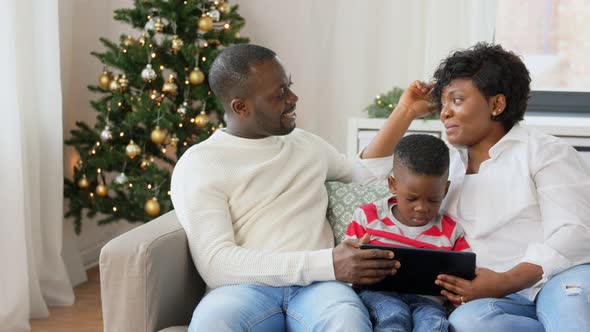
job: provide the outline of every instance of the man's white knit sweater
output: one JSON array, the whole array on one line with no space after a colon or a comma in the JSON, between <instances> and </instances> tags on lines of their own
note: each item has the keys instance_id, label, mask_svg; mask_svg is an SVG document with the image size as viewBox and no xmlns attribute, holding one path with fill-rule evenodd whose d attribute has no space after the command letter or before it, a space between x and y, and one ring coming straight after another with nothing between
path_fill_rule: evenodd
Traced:
<instances>
[{"instance_id":1,"label":"man's white knit sweater","mask_svg":"<svg viewBox=\"0 0 590 332\"><path fill-rule=\"evenodd\" d=\"M332 180L366 182L385 177L391 166L389 158L349 161L321 138L296 128L291 134L260 139L247 139L233 136L221 130L216 131L210 138L186 151L177 163L172 176L171 193L177 217L187 233L190 250L198 271L210 288L234 284L258 284L274 286L305 285L318 281L335 280L332 256L333 234L325 216L328 200L324 182Z\"/></svg>"}]
</instances>

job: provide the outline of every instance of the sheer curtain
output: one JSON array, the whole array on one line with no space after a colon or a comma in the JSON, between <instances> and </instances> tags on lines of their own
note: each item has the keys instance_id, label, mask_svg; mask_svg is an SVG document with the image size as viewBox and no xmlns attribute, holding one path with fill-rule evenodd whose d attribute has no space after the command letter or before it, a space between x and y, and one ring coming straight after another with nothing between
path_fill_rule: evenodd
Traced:
<instances>
[{"instance_id":1,"label":"sheer curtain","mask_svg":"<svg viewBox=\"0 0 590 332\"><path fill-rule=\"evenodd\" d=\"M47 305L68 305L73 303L74 296L61 255L63 214L63 155L58 16L58 0L1 0L0 35L3 42L0 51L0 63L3 69L0 90L2 125L0 132L0 151L2 158L0 165L0 310L0 331L29 331L29 318L48 317Z\"/></svg>"},{"instance_id":2,"label":"sheer curtain","mask_svg":"<svg viewBox=\"0 0 590 332\"><path fill-rule=\"evenodd\" d=\"M321 0L278 1L274 0L232 0L240 5L239 12L247 20L242 35L250 37L252 42L269 47L277 52L292 75L295 93L299 96L298 109L298 126L322 136L341 151L345 151L347 139L347 122L349 117L366 117L363 109L374 100L375 95L388 91L394 86L406 87L413 79L430 79L437 64L453 49L469 47L479 40L492 41L494 28L496 1L480 0Z\"/></svg>"}]
</instances>

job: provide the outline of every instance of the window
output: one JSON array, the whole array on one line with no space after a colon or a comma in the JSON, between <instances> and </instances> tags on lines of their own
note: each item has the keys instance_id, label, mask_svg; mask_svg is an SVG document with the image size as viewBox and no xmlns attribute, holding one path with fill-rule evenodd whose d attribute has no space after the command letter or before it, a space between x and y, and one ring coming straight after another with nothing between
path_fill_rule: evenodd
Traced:
<instances>
[{"instance_id":1,"label":"window","mask_svg":"<svg viewBox=\"0 0 590 332\"><path fill-rule=\"evenodd\" d=\"M522 56L525 63L531 74L533 89L528 112L573 113L590 114L590 55L590 26L585 18L590 17L590 3L586 1L564 0L498 0L495 37L496 42Z\"/></svg>"}]
</instances>

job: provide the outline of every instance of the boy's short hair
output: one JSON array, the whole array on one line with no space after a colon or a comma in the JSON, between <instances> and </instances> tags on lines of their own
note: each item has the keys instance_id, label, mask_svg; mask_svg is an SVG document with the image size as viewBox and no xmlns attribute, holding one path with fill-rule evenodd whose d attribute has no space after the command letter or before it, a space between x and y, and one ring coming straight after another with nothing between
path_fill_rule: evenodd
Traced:
<instances>
[{"instance_id":1,"label":"boy's short hair","mask_svg":"<svg viewBox=\"0 0 590 332\"><path fill-rule=\"evenodd\" d=\"M425 134L412 134L402 138L396 146L394 153L394 169L401 166L405 167L415 174L422 175L444 176L448 174L449 164L450 160L448 147L442 140L434 136Z\"/></svg>"}]
</instances>

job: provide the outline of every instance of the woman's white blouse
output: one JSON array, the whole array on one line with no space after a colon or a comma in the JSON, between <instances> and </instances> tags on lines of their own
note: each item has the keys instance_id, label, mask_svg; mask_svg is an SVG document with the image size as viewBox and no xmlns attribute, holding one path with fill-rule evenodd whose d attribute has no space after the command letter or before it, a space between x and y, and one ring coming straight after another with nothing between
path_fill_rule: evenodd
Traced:
<instances>
[{"instance_id":1,"label":"woman's white blouse","mask_svg":"<svg viewBox=\"0 0 590 332\"><path fill-rule=\"evenodd\" d=\"M590 262L590 168L575 149L560 139L517 124L497 143L490 150L490 159L481 164L478 175L469 181L475 181L477 185L476 191L470 184L463 191L467 161L467 149L451 147L450 188L441 209L460 223L466 231L468 242L477 255L477 265L499 272L507 271L523 261L541 266L544 272L542 280L530 289L525 290L519 293L532 300L546 281L554 275L573 266Z\"/></svg>"}]
</instances>

